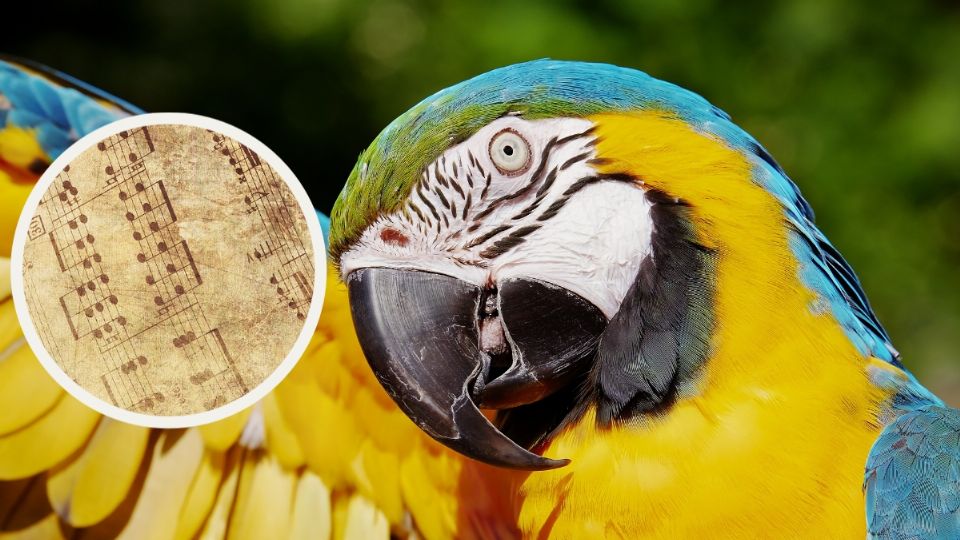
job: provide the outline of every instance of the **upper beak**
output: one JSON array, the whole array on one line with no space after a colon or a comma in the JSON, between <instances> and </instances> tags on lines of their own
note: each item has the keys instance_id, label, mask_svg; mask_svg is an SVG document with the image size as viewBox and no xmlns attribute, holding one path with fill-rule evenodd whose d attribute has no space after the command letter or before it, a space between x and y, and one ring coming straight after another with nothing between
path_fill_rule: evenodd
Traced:
<instances>
[{"instance_id":1,"label":"upper beak","mask_svg":"<svg viewBox=\"0 0 960 540\"><path fill-rule=\"evenodd\" d=\"M484 289L452 277L425 271L382 268L360 268L347 275L352 313L360 343L375 375L403 411L423 430L440 442L465 455L493 465L526 470L551 469L565 465L569 460L553 460L527 451L497 429L478 409L475 399L486 407L503 409L537 401L564 386L591 361L600 335L607 322L600 310L582 298L555 286L532 280L511 280L500 285L498 308L512 355L512 364L499 377L491 373L491 358L480 346L478 336Z\"/></svg>"}]
</instances>

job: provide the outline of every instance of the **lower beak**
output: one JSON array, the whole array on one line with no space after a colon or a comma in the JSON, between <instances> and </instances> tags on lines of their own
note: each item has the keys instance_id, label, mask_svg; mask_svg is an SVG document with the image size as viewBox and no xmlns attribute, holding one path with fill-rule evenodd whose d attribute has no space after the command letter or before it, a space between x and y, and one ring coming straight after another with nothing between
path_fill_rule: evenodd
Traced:
<instances>
[{"instance_id":1,"label":"lower beak","mask_svg":"<svg viewBox=\"0 0 960 540\"><path fill-rule=\"evenodd\" d=\"M600 311L584 299L559 287L535 281L513 279L500 284L498 310L511 351L512 363L502 374L491 376L491 357L480 348L478 337L484 289L446 275L423 271L382 268L361 268L347 276L352 313L361 346L377 378L400 407L424 432L456 451L492 465L527 470L553 469L569 462L541 457L518 445L489 422L476 405L474 397L485 407L505 409L537 401L571 383L572 376L583 373L595 354L597 341L607 322Z\"/></svg>"}]
</instances>

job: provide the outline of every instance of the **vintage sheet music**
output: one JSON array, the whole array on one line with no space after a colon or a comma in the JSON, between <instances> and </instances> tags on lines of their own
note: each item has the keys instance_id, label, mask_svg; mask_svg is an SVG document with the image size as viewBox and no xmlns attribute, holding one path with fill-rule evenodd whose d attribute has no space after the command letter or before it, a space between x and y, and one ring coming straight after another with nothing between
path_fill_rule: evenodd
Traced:
<instances>
[{"instance_id":1,"label":"vintage sheet music","mask_svg":"<svg viewBox=\"0 0 960 540\"><path fill-rule=\"evenodd\" d=\"M251 149L222 134L188 125L153 125L119 133L84 151L61 172L42 198L30 222L23 258L23 285L29 312L42 344L65 373L87 391L116 407L150 415L184 415L210 410L241 397L264 380L287 355L304 326L315 283L314 253L304 212L278 173Z\"/></svg>"}]
</instances>

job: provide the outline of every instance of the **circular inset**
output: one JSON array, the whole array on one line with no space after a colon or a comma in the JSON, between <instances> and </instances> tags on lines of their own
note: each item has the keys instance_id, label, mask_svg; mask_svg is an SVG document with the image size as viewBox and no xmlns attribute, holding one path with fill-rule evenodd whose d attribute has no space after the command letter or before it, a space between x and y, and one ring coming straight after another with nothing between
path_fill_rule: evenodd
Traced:
<instances>
[{"instance_id":1,"label":"circular inset","mask_svg":"<svg viewBox=\"0 0 960 540\"><path fill-rule=\"evenodd\" d=\"M275 154L251 136L222 122L189 114L162 113L136 116L114 122L84 137L57 158L33 190L21 215L14 241L11 272L15 305L25 336L46 370L71 394L99 412L122 421L152 427L184 427L216 421L255 403L280 382L304 351L320 316L325 281L325 251L319 221L301 184Z\"/></svg>"}]
</instances>

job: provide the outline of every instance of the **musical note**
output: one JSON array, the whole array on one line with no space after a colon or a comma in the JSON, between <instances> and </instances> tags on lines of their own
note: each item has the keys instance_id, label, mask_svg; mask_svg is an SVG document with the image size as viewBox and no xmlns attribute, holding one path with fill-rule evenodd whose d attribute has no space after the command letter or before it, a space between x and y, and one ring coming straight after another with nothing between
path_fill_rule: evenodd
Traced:
<instances>
[{"instance_id":1,"label":"musical note","mask_svg":"<svg viewBox=\"0 0 960 540\"><path fill-rule=\"evenodd\" d=\"M304 311L301 307L301 301L294 298L289 289L284 287L283 283L292 279L302 294L302 298L308 299L312 298L312 287L306 280L302 272L299 270L290 275L279 280L274 272L269 279L269 283L276 286L276 292L282 304L291 309L295 313L298 320L304 320L305 316Z\"/></svg>"},{"instance_id":2,"label":"musical note","mask_svg":"<svg viewBox=\"0 0 960 540\"><path fill-rule=\"evenodd\" d=\"M145 398L136 404L140 408L148 410L152 410L157 403L161 403L165 400L165 396L159 392L154 392L149 396Z\"/></svg>"},{"instance_id":3,"label":"musical note","mask_svg":"<svg viewBox=\"0 0 960 540\"><path fill-rule=\"evenodd\" d=\"M214 373L209 369L205 369L205 370L199 373L194 374L190 376L190 382L195 385L200 385L206 382L214 377Z\"/></svg>"},{"instance_id":4,"label":"musical note","mask_svg":"<svg viewBox=\"0 0 960 540\"><path fill-rule=\"evenodd\" d=\"M195 334L192 330L183 335L176 337L173 341L174 346L178 348L182 347L192 342L197 339Z\"/></svg>"},{"instance_id":5,"label":"musical note","mask_svg":"<svg viewBox=\"0 0 960 540\"><path fill-rule=\"evenodd\" d=\"M269 239L260 243L255 246L252 252L252 256L248 253L247 259L261 261L275 254L277 250L277 247L273 245Z\"/></svg>"},{"instance_id":6,"label":"musical note","mask_svg":"<svg viewBox=\"0 0 960 540\"><path fill-rule=\"evenodd\" d=\"M205 402L204 404L208 411L210 410L226 404L226 398L222 394L218 394L211 400Z\"/></svg>"}]
</instances>

